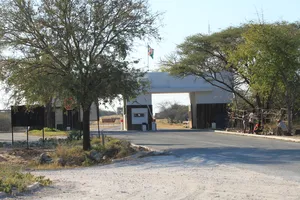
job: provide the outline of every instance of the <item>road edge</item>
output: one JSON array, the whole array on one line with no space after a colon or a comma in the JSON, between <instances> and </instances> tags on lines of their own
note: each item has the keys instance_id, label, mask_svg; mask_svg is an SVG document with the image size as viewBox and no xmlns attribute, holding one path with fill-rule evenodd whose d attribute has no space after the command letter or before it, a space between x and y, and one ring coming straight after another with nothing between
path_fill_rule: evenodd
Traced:
<instances>
[{"instance_id":1,"label":"road edge","mask_svg":"<svg viewBox=\"0 0 300 200\"><path fill-rule=\"evenodd\" d=\"M246 133L242 133L227 131L218 130L214 130L212 131L216 133L227 134L243 136L253 137L264 138L280 140L285 141L300 143L300 139L293 138L286 136L276 136L262 135L250 134Z\"/></svg>"}]
</instances>

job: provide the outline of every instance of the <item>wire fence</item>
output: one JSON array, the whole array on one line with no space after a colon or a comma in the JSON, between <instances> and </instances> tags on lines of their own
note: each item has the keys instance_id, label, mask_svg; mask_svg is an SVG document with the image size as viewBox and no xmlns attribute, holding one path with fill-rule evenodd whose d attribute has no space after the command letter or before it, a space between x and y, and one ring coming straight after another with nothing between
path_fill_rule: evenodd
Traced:
<instances>
[{"instance_id":1,"label":"wire fence","mask_svg":"<svg viewBox=\"0 0 300 200\"><path fill-rule=\"evenodd\" d=\"M246 127L249 128L249 123L248 125L249 119L249 114L254 111L254 123L262 122L261 123L261 125L265 127L267 129L266 132L274 132L274 130L273 130L276 126L277 120L281 120L287 122L287 109L283 108L279 109L256 109L252 111L246 110L234 110L228 111L229 121L228 128L231 129L243 130L243 118L244 114L246 117L245 122L246 120Z\"/></svg>"}]
</instances>

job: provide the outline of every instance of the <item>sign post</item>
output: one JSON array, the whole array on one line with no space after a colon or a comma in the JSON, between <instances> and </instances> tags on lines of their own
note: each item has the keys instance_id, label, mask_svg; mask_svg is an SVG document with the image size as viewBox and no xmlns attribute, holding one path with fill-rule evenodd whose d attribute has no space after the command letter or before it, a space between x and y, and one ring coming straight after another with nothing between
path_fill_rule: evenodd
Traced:
<instances>
[{"instance_id":1,"label":"sign post","mask_svg":"<svg viewBox=\"0 0 300 200\"><path fill-rule=\"evenodd\" d=\"M27 149L29 149L29 139L28 126L26 126L27 130L26 129L27 135Z\"/></svg>"}]
</instances>

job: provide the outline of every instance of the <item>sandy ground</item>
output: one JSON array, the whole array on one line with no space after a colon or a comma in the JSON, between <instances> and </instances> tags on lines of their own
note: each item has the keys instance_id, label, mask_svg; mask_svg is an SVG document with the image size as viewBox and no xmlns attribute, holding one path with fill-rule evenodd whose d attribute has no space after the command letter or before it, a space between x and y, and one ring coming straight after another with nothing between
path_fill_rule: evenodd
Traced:
<instances>
[{"instance_id":1,"label":"sandy ground","mask_svg":"<svg viewBox=\"0 0 300 200\"><path fill-rule=\"evenodd\" d=\"M246 199L269 200L282 199L288 200L295 199L300 199L300 183L287 180L281 178L230 166L215 164L197 157L186 160L171 156L156 156L135 160L119 162L111 165L68 170L46 171L32 172L37 175L43 175L53 180L54 182L53 186L41 189L32 194L26 194L12 199L40 199L44 200L63 199L88 199L139 200L143 199L148 200L191 200L204 199L241 200Z\"/></svg>"}]
</instances>

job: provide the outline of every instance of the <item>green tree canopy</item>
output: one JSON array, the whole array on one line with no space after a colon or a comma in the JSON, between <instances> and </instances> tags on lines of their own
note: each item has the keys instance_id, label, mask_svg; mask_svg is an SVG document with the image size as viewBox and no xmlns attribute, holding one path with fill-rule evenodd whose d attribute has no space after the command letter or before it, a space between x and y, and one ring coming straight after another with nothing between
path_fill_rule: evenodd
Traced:
<instances>
[{"instance_id":1,"label":"green tree canopy","mask_svg":"<svg viewBox=\"0 0 300 200\"><path fill-rule=\"evenodd\" d=\"M226 91L231 92L248 103L252 107L256 107L250 95L245 95L244 88L249 87L250 81L248 77L241 73L240 74L239 66L229 62L229 53L236 49L238 44L242 43L243 39L241 34L245 31L245 27L231 27L227 29L210 35L198 34L187 37L183 43L177 46L176 53L169 56L161 62L162 70L169 72L173 75L181 77L192 75L202 78L211 84Z\"/></svg>"},{"instance_id":2,"label":"green tree canopy","mask_svg":"<svg viewBox=\"0 0 300 200\"><path fill-rule=\"evenodd\" d=\"M160 14L151 12L147 0L100 0L96 1L86 0L44 0L38 1L20 0L1 1L0 12L0 28L2 48L7 48L16 53L5 60L6 66L10 66L13 62L18 63L17 67L27 67L27 71L37 75L41 72L50 77L49 85L54 82L60 92L74 97L83 109L83 146L85 150L90 148L89 127L89 116L91 103L101 98L111 98L121 93L126 96L134 96L141 86L136 78L142 76L143 72L133 69L125 60L128 53L132 50L133 44L137 39L159 39L157 20ZM10 71L9 67L5 67L6 72Z\"/></svg>"},{"instance_id":3,"label":"green tree canopy","mask_svg":"<svg viewBox=\"0 0 300 200\"><path fill-rule=\"evenodd\" d=\"M230 54L230 61L240 66L240 72L245 76L249 77L251 84L251 90L252 90L260 94L263 98L268 99L268 103L273 103L273 100L277 97L283 99L281 107L286 107L288 111L289 131L292 129L292 123L291 112L297 96L300 96L294 91L299 91L300 85L300 78L299 74L300 70L300 28L299 24L282 22L278 23L268 24L248 24L246 32L242 34L243 38L245 42L238 45L235 51Z\"/></svg>"},{"instance_id":4,"label":"green tree canopy","mask_svg":"<svg viewBox=\"0 0 300 200\"><path fill-rule=\"evenodd\" d=\"M168 119L168 123L182 123L182 122L187 120L188 116L188 106L186 105L181 105L175 102L175 103L168 102L164 102L159 105L160 114L159 112L159 117L162 118Z\"/></svg>"}]
</instances>

